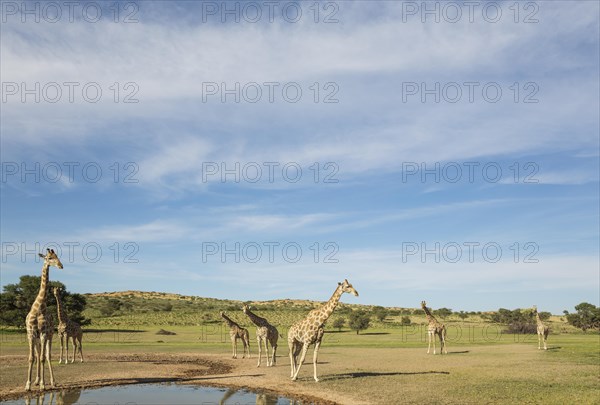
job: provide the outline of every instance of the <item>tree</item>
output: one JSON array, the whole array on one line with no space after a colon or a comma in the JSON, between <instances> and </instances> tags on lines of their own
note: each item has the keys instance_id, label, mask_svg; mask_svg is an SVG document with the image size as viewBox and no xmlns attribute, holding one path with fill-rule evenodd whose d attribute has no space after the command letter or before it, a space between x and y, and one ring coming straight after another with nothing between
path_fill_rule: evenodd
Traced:
<instances>
[{"instance_id":1,"label":"tree","mask_svg":"<svg viewBox=\"0 0 600 405\"><path fill-rule=\"evenodd\" d=\"M564 313L566 315L567 321L570 324L585 331L588 329L600 329L600 307L596 307L595 305L585 302L583 302L575 306L577 313L572 314L565 310Z\"/></svg>"},{"instance_id":2,"label":"tree","mask_svg":"<svg viewBox=\"0 0 600 405\"><path fill-rule=\"evenodd\" d=\"M345 325L346 321L345 319L340 317L341 318L336 318L333 323L332 326L340 331Z\"/></svg>"},{"instance_id":3,"label":"tree","mask_svg":"<svg viewBox=\"0 0 600 405\"><path fill-rule=\"evenodd\" d=\"M101 305L99 309L100 312L102 316L106 317L110 317L114 315L115 313L121 309L123 305L121 301L118 299L105 297L107 298Z\"/></svg>"},{"instance_id":4,"label":"tree","mask_svg":"<svg viewBox=\"0 0 600 405\"><path fill-rule=\"evenodd\" d=\"M468 318L469 314L463 311L460 311L458 314L459 317L463 320L467 318Z\"/></svg>"},{"instance_id":5,"label":"tree","mask_svg":"<svg viewBox=\"0 0 600 405\"><path fill-rule=\"evenodd\" d=\"M444 319L449 316L453 313L451 309L447 308L440 308L434 311L434 314L439 316Z\"/></svg>"},{"instance_id":6,"label":"tree","mask_svg":"<svg viewBox=\"0 0 600 405\"><path fill-rule=\"evenodd\" d=\"M401 325L403 326L407 326L411 325L411 321L409 316L403 316L401 319Z\"/></svg>"},{"instance_id":7,"label":"tree","mask_svg":"<svg viewBox=\"0 0 600 405\"><path fill-rule=\"evenodd\" d=\"M519 334L523 334L536 333L537 327L533 313L531 309L516 309L512 310L501 308L490 316L493 322L503 324L509 326L505 332Z\"/></svg>"},{"instance_id":8,"label":"tree","mask_svg":"<svg viewBox=\"0 0 600 405\"><path fill-rule=\"evenodd\" d=\"M381 306L375 306L373 309L373 314L378 321L383 322L388 315L388 313L387 309Z\"/></svg>"},{"instance_id":9,"label":"tree","mask_svg":"<svg viewBox=\"0 0 600 405\"><path fill-rule=\"evenodd\" d=\"M543 312L539 312L538 314L541 320L549 320L552 314L550 312L544 311Z\"/></svg>"},{"instance_id":10,"label":"tree","mask_svg":"<svg viewBox=\"0 0 600 405\"><path fill-rule=\"evenodd\" d=\"M26 275L20 277L19 284L8 284L3 287L3 291L0 295L0 324L8 326L23 327L25 319L30 310L33 303L38 295L41 277ZM62 302L70 319L84 326L90 324L91 320L85 318L82 313L86 306L86 298L82 295L68 292L64 284L57 281L50 281L49 283L46 303L48 311L54 315L56 326L58 323L56 301L52 291L53 286L61 289L61 296Z\"/></svg>"},{"instance_id":11,"label":"tree","mask_svg":"<svg viewBox=\"0 0 600 405\"><path fill-rule=\"evenodd\" d=\"M356 330L357 334L362 330L367 329L370 325L370 316L364 311L361 310L357 311L353 311L350 315L349 326L352 330Z\"/></svg>"}]
</instances>

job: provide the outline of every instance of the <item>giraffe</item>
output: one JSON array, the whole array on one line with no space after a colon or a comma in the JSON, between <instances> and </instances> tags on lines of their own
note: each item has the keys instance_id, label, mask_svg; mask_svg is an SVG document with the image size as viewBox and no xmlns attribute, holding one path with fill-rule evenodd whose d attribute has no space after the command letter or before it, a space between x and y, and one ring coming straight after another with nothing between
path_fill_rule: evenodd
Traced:
<instances>
[{"instance_id":1,"label":"giraffe","mask_svg":"<svg viewBox=\"0 0 600 405\"><path fill-rule=\"evenodd\" d=\"M290 327L288 334L288 341L292 381L297 380L300 369L305 359L308 349L311 344L315 344L313 356L314 380L318 383L317 370L317 364L318 352L324 333L323 325L331 315L335 309L343 293L351 293L355 296L359 295L346 278L343 283L339 283L331 298L322 306L309 312L307 316ZM297 360L301 352L301 356L299 362Z\"/></svg>"},{"instance_id":2,"label":"giraffe","mask_svg":"<svg viewBox=\"0 0 600 405\"><path fill-rule=\"evenodd\" d=\"M233 354L232 358L237 358L237 342L238 338L241 339L244 346L244 353L242 358L245 358L246 352L248 353L248 358L250 358L250 348L249 333L247 329L243 328L235 322L228 317L222 310L220 314L230 328L230 336L232 344L233 350Z\"/></svg>"},{"instance_id":3,"label":"giraffe","mask_svg":"<svg viewBox=\"0 0 600 405\"><path fill-rule=\"evenodd\" d=\"M272 325L264 318L258 316L251 312L248 305L244 304L242 308L243 311L257 327L258 357L258 363L257 367L260 367L261 363L262 349L261 344L264 344L267 367L274 366L276 362L276 353L279 334L276 328ZM272 350L272 356L269 358L268 346L270 343Z\"/></svg>"},{"instance_id":4,"label":"giraffe","mask_svg":"<svg viewBox=\"0 0 600 405\"><path fill-rule=\"evenodd\" d=\"M428 321L428 349L427 354L429 354L430 350L431 343L433 342L433 354L436 355L435 340L435 335L438 335L440 340L440 354L447 354L446 341L446 329L445 325L439 322L431 313L427 307L425 301L422 301L421 304L422 309L424 310Z\"/></svg>"},{"instance_id":5,"label":"giraffe","mask_svg":"<svg viewBox=\"0 0 600 405\"><path fill-rule=\"evenodd\" d=\"M37 370L38 374L34 384L39 383L40 390L45 390L44 364L47 360L50 377L50 384L53 388L55 384L51 361L51 351L54 323L51 315L47 313L46 300L50 266L54 266L59 269L63 269L63 265L53 250L47 249L47 255L39 254L44 260L39 292L25 320L29 347L28 370L28 378L24 389L29 392L31 385L31 379L33 363L37 360Z\"/></svg>"},{"instance_id":6,"label":"giraffe","mask_svg":"<svg viewBox=\"0 0 600 405\"><path fill-rule=\"evenodd\" d=\"M543 339L544 350L547 350L547 338L549 334L549 327L543 323L540 317L536 306L533 306L532 314L535 314L537 323L538 346L538 350L542 349L541 348L541 342Z\"/></svg>"},{"instance_id":7,"label":"giraffe","mask_svg":"<svg viewBox=\"0 0 600 405\"><path fill-rule=\"evenodd\" d=\"M58 287L54 287L53 292L56 299L59 323L58 328L58 332L60 339L60 351L59 364L62 364L63 354L63 350L66 342L66 353L65 364L67 364L69 359L69 338L71 338L74 346L71 363L74 363L76 353L79 352L81 362L83 362L82 347L82 337L83 333L80 325L76 322L69 319L60 297L60 291Z\"/></svg>"}]
</instances>

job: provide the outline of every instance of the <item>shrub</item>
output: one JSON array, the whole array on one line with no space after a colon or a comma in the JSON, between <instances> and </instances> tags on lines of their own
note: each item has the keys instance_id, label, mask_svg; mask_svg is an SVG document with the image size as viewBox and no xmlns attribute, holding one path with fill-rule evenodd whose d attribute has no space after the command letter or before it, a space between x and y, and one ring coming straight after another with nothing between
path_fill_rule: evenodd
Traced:
<instances>
[{"instance_id":1,"label":"shrub","mask_svg":"<svg viewBox=\"0 0 600 405\"><path fill-rule=\"evenodd\" d=\"M350 315L349 326L352 330L356 330L357 334L362 330L366 330L370 325L370 316L364 311L361 310L357 311L353 311Z\"/></svg>"}]
</instances>

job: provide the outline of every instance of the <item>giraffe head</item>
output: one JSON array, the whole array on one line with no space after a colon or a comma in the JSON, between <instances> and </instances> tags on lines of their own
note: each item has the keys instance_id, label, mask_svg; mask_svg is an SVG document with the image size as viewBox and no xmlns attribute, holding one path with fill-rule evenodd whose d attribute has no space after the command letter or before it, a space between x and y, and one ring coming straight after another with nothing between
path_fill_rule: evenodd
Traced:
<instances>
[{"instance_id":1,"label":"giraffe head","mask_svg":"<svg viewBox=\"0 0 600 405\"><path fill-rule=\"evenodd\" d=\"M354 295L355 296L359 296L358 292L355 290L353 286L349 283L347 279L345 279L343 283L338 283L338 287L339 285L342 289L342 292L345 293L350 293Z\"/></svg>"},{"instance_id":2,"label":"giraffe head","mask_svg":"<svg viewBox=\"0 0 600 405\"><path fill-rule=\"evenodd\" d=\"M220 316L224 316L225 315L224 311L220 311Z\"/></svg>"},{"instance_id":3,"label":"giraffe head","mask_svg":"<svg viewBox=\"0 0 600 405\"><path fill-rule=\"evenodd\" d=\"M53 293L55 296L59 296L60 292L60 288L58 287L53 287L52 289Z\"/></svg>"},{"instance_id":4,"label":"giraffe head","mask_svg":"<svg viewBox=\"0 0 600 405\"><path fill-rule=\"evenodd\" d=\"M246 314L247 314L250 308L250 306L246 304L243 304L242 309L242 311Z\"/></svg>"},{"instance_id":5,"label":"giraffe head","mask_svg":"<svg viewBox=\"0 0 600 405\"><path fill-rule=\"evenodd\" d=\"M58 268L59 269L63 269L63 266L60 260L57 256L53 249L47 249L46 255L39 253L39 256L43 258L44 259L44 263Z\"/></svg>"},{"instance_id":6,"label":"giraffe head","mask_svg":"<svg viewBox=\"0 0 600 405\"><path fill-rule=\"evenodd\" d=\"M537 307L535 304L532 308L531 313L531 315L536 315L537 313Z\"/></svg>"},{"instance_id":7,"label":"giraffe head","mask_svg":"<svg viewBox=\"0 0 600 405\"><path fill-rule=\"evenodd\" d=\"M426 307L426 301L422 301L421 304L421 306L424 310Z\"/></svg>"}]
</instances>

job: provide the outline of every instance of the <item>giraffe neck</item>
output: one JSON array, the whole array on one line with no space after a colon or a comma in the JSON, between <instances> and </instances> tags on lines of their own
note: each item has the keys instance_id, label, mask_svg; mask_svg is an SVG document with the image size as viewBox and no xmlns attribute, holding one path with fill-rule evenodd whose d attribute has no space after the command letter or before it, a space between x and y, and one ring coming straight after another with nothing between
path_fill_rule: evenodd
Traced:
<instances>
[{"instance_id":1,"label":"giraffe neck","mask_svg":"<svg viewBox=\"0 0 600 405\"><path fill-rule=\"evenodd\" d=\"M536 310L536 318L537 324L538 326L542 326L544 325L540 317L538 312Z\"/></svg>"},{"instance_id":2,"label":"giraffe neck","mask_svg":"<svg viewBox=\"0 0 600 405\"><path fill-rule=\"evenodd\" d=\"M246 313L254 324L258 326L263 326L267 324L266 320L254 314L248 309L246 312Z\"/></svg>"},{"instance_id":3,"label":"giraffe neck","mask_svg":"<svg viewBox=\"0 0 600 405\"><path fill-rule=\"evenodd\" d=\"M424 311L425 311L426 317L429 323L437 323L437 319L433 316L427 307L423 307Z\"/></svg>"},{"instance_id":4,"label":"giraffe neck","mask_svg":"<svg viewBox=\"0 0 600 405\"><path fill-rule=\"evenodd\" d=\"M46 309L46 300L49 275L49 268L50 266L45 262L42 269L42 275L40 284L40 288L37 296L32 306L32 310L33 309L37 308L38 313L45 313Z\"/></svg>"},{"instance_id":5,"label":"giraffe neck","mask_svg":"<svg viewBox=\"0 0 600 405\"><path fill-rule=\"evenodd\" d=\"M329 300L322 307L318 309L317 317L318 321L322 324L329 318L334 311L343 293L341 286L338 286Z\"/></svg>"},{"instance_id":6,"label":"giraffe neck","mask_svg":"<svg viewBox=\"0 0 600 405\"><path fill-rule=\"evenodd\" d=\"M230 328L236 326L234 327L239 327L239 325L224 314L222 314L223 319L224 319Z\"/></svg>"},{"instance_id":7,"label":"giraffe neck","mask_svg":"<svg viewBox=\"0 0 600 405\"><path fill-rule=\"evenodd\" d=\"M61 300L59 294L54 294L56 299L58 314L59 322L62 323L68 323L69 319L64 308Z\"/></svg>"}]
</instances>

